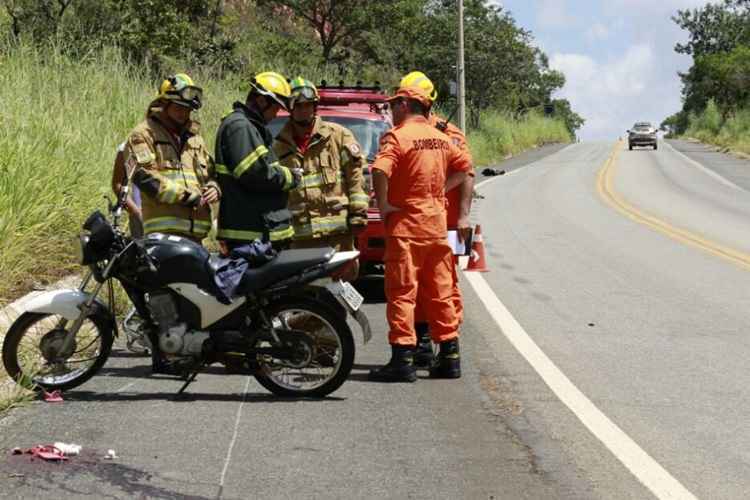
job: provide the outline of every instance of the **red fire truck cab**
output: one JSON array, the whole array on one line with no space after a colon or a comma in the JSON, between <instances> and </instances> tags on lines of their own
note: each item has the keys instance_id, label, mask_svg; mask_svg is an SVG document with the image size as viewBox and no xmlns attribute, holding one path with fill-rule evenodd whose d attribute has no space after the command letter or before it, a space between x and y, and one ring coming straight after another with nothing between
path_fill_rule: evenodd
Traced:
<instances>
[{"instance_id":1,"label":"red fire truck cab","mask_svg":"<svg viewBox=\"0 0 750 500\"><path fill-rule=\"evenodd\" d=\"M368 210L368 226L359 236L356 243L360 254L361 273L368 274L379 271L383 262L385 246L384 228L372 189L370 167L377 153L380 139L385 132L391 128L391 118L386 106L386 96L378 87L346 86L329 86L325 82L318 88L320 96L318 115L329 121L337 123L348 128L356 137L369 164L364 173L366 188L370 193L370 206ZM268 126L275 137L288 119L288 113L281 112Z\"/></svg>"}]
</instances>

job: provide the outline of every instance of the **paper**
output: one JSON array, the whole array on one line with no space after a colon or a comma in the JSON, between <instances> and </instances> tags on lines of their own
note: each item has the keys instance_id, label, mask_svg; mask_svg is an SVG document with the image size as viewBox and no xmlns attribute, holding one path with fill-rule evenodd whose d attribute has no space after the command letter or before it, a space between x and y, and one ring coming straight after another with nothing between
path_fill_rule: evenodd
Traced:
<instances>
[{"instance_id":1,"label":"paper","mask_svg":"<svg viewBox=\"0 0 750 500\"><path fill-rule=\"evenodd\" d=\"M466 255L466 246L464 242L459 241L458 231L452 230L448 230L448 242L452 249L454 255Z\"/></svg>"}]
</instances>

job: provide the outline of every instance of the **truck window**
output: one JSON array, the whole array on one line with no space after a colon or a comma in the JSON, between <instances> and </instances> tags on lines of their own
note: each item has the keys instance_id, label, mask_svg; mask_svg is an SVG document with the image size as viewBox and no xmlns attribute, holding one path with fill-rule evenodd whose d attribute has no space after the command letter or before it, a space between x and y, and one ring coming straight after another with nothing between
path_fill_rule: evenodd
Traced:
<instances>
[{"instance_id":1,"label":"truck window","mask_svg":"<svg viewBox=\"0 0 750 500\"><path fill-rule=\"evenodd\" d=\"M391 127L387 122L376 120L369 120L361 118L334 116L323 116L324 120L337 123L351 130L359 142L368 161L372 162L377 154L380 138ZM270 122L268 126L275 138L289 117L278 117Z\"/></svg>"}]
</instances>

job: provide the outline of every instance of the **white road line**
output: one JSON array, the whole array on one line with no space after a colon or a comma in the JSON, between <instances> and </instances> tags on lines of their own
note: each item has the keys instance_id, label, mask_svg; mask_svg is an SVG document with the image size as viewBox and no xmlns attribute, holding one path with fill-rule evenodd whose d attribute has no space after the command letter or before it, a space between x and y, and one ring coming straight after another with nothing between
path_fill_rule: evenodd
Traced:
<instances>
[{"instance_id":1,"label":"white road line","mask_svg":"<svg viewBox=\"0 0 750 500\"><path fill-rule=\"evenodd\" d=\"M728 187L733 189L742 191L742 188L719 174L714 171L709 169L686 155L679 151L666 141L660 141L664 144L674 153L683 158L687 162L695 167L704 173Z\"/></svg>"},{"instance_id":2,"label":"white road line","mask_svg":"<svg viewBox=\"0 0 750 500\"><path fill-rule=\"evenodd\" d=\"M252 378L248 377L243 392L243 398L237 411L234 428L233 435L228 449L227 454L221 475L219 484L220 488L220 492L223 488L226 474L231 461L231 457L238 435L238 431L243 407L246 401L249 385Z\"/></svg>"},{"instance_id":3,"label":"white road line","mask_svg":"<svg viewBox=\"0 0 750 500\"><path fill-rule=\"evenodd\" d=\"M504 335L539 375L562 403L566 405L591 433L647 488L659 499L673 499L696 500L695 496L689 491L592 403L557 367L536 344L512 315L479 273L468 272L463 275L480 299ZM502 347L498 338L487 335L487 340L495 350L501 351ZM485 185L492 180L480 183L477 187Z\"/></svg>"}]
</instances>

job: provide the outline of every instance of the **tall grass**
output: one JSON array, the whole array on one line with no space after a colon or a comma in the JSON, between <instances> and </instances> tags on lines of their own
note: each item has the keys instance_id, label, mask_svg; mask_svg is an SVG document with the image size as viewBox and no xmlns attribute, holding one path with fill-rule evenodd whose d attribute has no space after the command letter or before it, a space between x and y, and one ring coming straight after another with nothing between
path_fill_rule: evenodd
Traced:
<instances>
[{"instance_id":1,"label":"tall grass","mask_svg":"<svg viewBox=\"0 0 750 500\"><path fill-rule=\"evenodd\" d=\"M566 143L571 142L571 136L562 120L547 118L539 114L531 113L520 119L516 119L506 114L496 111L483 113L480 128L469 131L467 139L476 166L483 166L498 162L510 154L515 154L548 143Z\"/></svg>"},{"instance_id":2,"label":"tall grass","mask_svg":"<svg viewBox=\"0 0 750 500\"><path fill-rule=\"evenodd\" d=\"M73 254L73 239L85 217L96 208L105 208L115 148L144 116L147 105L155 95L158 83L138 67L124 60L117 49L105 49L74 60L53 48L44 50L26 45L12 46L0 43L0 233L0 307L37 284L45 284L76 269ZM570 138L562 123L532 114L519 121L498 113L486 113L482 120L482 128L469 133L469 140L477 165L488 164L507 155L547 142L568 142ZM191 75L205 89L205 105L197 116L203 124L204 136L212 149L216 127L235 99L242 99L247 88L243 75L222 79L195 71ZM334 81L335 68L308 67L305 76L311 79ZM269 68L274 70L293 72L295 68Z\"/></svg>"},{"instance_id":3,"label":"tall grass","mask_svg":"<svg viewBox=\"0 0 750 500\"><path fill-rule=\"evenodd\" d=\"M723 117L712 99L701 114L691 114L688 128L684 135L711 144L750 154L750 108L742 109Z\"/></svg>"},{"instance_id":4,"label":"tall grass","mask_svg":"<svg viewBox=\"0 0 750 500\"><path fill-rule=\"evenodd\" d=\"M144 116L148 104L155 95L158 82L152 81L142 72L122 59L116 50L105 50L82 60L72 60L54 49L44 51L26 46L19 46L4 52L0 59L0 87L2 107L0 114L0 278L0 305L37 282L43 283L68 273L76 267L71 256L73 238L87 214L106 205L104 198L108 193L115 148ZM209 80L199 81L206 89L206 105L199 114L207 131L206 138L212 143L212 135L222 115L240 94L224 82Z\"/></svg>"}]
</instances>

